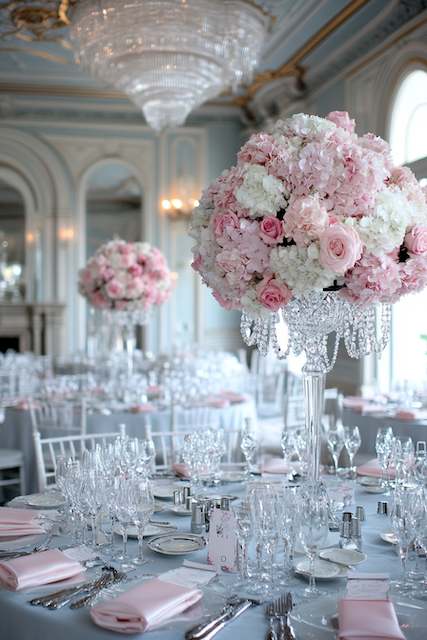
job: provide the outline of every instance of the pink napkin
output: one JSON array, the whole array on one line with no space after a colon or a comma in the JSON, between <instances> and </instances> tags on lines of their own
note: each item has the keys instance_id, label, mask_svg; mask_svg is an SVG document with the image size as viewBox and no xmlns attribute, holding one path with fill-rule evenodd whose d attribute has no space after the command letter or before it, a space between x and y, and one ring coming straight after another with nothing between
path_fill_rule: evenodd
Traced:
<instances>
[{"instance_id":1,"label":"pink napkin","mask_svg":"<svg viewBox=\"0 0 427 640\"><path fill-rule=\"evenodd\" d=\"M178 476L184 478L190 478L190 473L188 468L186 464L184 463L173 463L171 468L174 473Z\"/></svg>"},{"instance_id":2,"label":"pink napkin","mask_svg":"<svg viewBox=\"0 0 427 640\"><path fill-rule=\"evenodd\" d=\"M0 561L0 584L10 590L16 591L24 588L43 585L73 577L77 575L85 570L80 563L67 557L64 553L56 549L53 549L6 561Z\"/></svg>"},{"instance_id":3,"label":"pink napkin","mask_svg":"<svg viewBox=\"0 0 427 640\"><path fill-rule=\"evenodd\" d=\"M162 391L162 387L158 385L151 385L147 387L147 393L151 395L159 395Z\"/></svg>"},{"instance_id":4,"label":"pink napkin","mask_svg":"<svg viewBox=\"0 0 427 640\"><path fill-rule=\"evenodd\" d=\"M383 472L379 464L377 459L373 459L357 467L357 473L358 475L374 477L379 478L383 477ZM395 469L391 466L388 471L388 475L392 480L395 476Z\"/></svg>"},{"instance_id":5,"label":"pink napkin","mask_svg":"<svg viewBox=\"0 0 427 640\"><path fill-rule=\"evenodd\" d=\"M227 399L222 397L216 396L209 396L206 400L206 406L208 406L214 408L223 408L227 407L230 403L231 402Z\"/></svg>"},{"instance_id":6,"label":"pink napkin","mask_svg":"<svg viewBox=\"0 0 427 640\"><path fill-rule=\"evenodd\" d=\"M343 406L349 408L350 408L355 411L362 412L363 409L367 403L367 400L359 396L348 396L343 399Z\"/></svg>"},{"instance_id":7,"label":"pink napkin","mask_svg":"<svg viewBox=\"0 0 427 640\"><path fill-rule=\"evenodd\" d=\"M16 509L8 507L0 507L0 538L9 537L15 537L45 533L44 530L37 520L37 513L28 509Z\"/></svg>"},{"instance_id":8,"label":"pink napkin","mask_svg":"<svg viewBox=\"0 0 427 640\"><path fill-rule=\"evenodd\" d=\"M135 405L129 408L130 412L135 413L144 413L151 412L155 410L155 408L152 404L148 403L140 403L142 404Z\"/></svg>"},{"instance_id":9,"label":"pink napkin","mask_svg":"<svg viewBox=\"0 0 427 640\"><path fill-rule=\"evenodd\" d=\"M150 628L157 625L178 614L195 604L202 598L202 593L198 590L176 585L156 578L146 582L122 594L116 598L97 605L91 609L90 614L93 620L97 625L110 630L128 634L141 633Z\"/></svg>"},{"instance_id":10,"label":"pink napkin","mask_svg":"<svg viewBox=\"0 0 427 640\"><path fill-rule=\"evenodd\" d=\"M339 632L338 636L339 640L405 640L405 636L401 632L393 604L388 600L354 600L347 598L339 600L338 606L339 626Z\"/></svg>"},{"instance_id":11,"label":"pink napkin","mask_svg":"<svg viewBox=\"0 0 427 640\"><path fill-rule=\"evenodd\" d=\"M220 394L221 397L228 400L229 402L234 403L240 403L245 401L246 399L244 395L240 394L230 391L222 391Z\"/></svg>"}]
</instances>

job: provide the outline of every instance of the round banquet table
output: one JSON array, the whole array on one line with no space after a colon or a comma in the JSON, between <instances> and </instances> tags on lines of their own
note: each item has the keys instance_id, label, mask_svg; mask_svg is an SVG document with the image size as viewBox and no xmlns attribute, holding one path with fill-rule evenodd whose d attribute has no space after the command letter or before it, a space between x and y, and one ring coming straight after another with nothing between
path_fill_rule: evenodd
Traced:
<instances>
[{"instance_id":1,"label":"round banquet table","mask_svg":"<svg viewBox=\"0 0 427 640\"><path fill-rule=\"evenodd\" d=\"M5 420L0 426L0 449L18 449L23 451L26 494L37 491L37 477L30 414L28 410L8 408L5 413ZM87 423L87 433L106 433L118 431L120 424L126 424L126 433L131 437L144 437L146 422L148 418L154 432L171 430L171 410L157 410L146 413L134 413L127 411L116 411L106 415L99 413L89 413ZM246 401L228 405L222 408L209 408L208 415L209 424L228 430L238 430L242 428L245 418L250 418L256 425L256 411L254 401L248 396ZM185 412L185 409L178 408L177 412Z\"/></svg>"},{"instance_id":2,"label":"round banquet table","mask_svg":"<svg viewBox=\"0 0 427 640\"><path fill-rule=\"evenodd\" d=\"M45 640L51 638L65 640L111 640L122 636L102 629L92 623L87 609L72 610L65 608L55 611L29 606L28 600L41 590L16 593L0 590L0 603L1 637L10 640ZM400 575L400 563L394 547L382 541L379 535L378 523L375 516L377 499L381 499L381 495L367 494L357 487L355 503L364 506L367 519L363 526L363 550L369 558L357 567L357 571L368 573L387 573L394 579ZM263 606L254 606L218 634L219 640L234 640L238 638L257 640L264 638L268 629ZM181 565L184 557L199 562L206 562L207 556L206 549L183 556L163 556L145 548L146 557L150 562L137 570L131 579L138 581L138 575L142 572L158 575ZM392 596L398 602L404 601L409 607L403 612L411 617L421 617L418 628L407 634L407 640L424 640L427 636L427 611L425 601ZM190 622L170 621L161 629L150 631L147 637L153 640L177 640L184 637L185 631L201 620L197 619ZM335 600L345 592L346 584L345 578L320 582L321 589ZM209 586L204 588L203 608L206 613L214 614L223 604L216 593ZM331 637L320 634L315 628L294 623L297 640L317 640ZM183 531L189 531L189 519L175 516L167 511L153 515L162 521L166 518ZM294 611L298 612L298 602L302 602L301 593L306 584L305 579L294 577L289 587L297 604ZM223 494L242 495L242 485L230 484L221 487ZM67 538L54 538L53 546L67 544ZM331 534L327 544L337 544L337 534ZM129 547L130 554L136 553L136 543L131 541ZM224 574L223 581L232 580L230 575ZM44 592L56 591L51 585ZM390 522L386 516L386 527L390 528Z\"/></svg>"},{"instance_id":3,"label":"round banquet table","mask_svg":"<svg viewBox=\"0 0 427 640\"><path fill-rule=\"evenodd\" d=\"M344 408L343 415L343 424L347 426L358 426L362 441L359 454L372 454L372 458L376 456L375 447L375 442L378 428L382 426L391 426L395 436L411 437L415 443L421 440L427 441L427 420L403 420L391 417L384 414L372 414L364 415L348 408Z\"/></svg>"}]
</instances>

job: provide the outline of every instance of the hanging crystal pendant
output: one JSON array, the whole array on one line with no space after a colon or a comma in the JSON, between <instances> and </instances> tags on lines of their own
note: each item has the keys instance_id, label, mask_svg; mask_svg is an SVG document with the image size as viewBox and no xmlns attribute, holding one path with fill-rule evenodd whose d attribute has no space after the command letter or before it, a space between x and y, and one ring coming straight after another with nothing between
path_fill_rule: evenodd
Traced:
<instances>
[{"instance_id":1,"label":"hanging crystal pendant","mask_svg":"<svg viewBox=\"0 0 427 640\"><path fill-rule=\"evenodd\" d=\"M264 356L271 346L279 359L285 359L291 352L295 355L305 354L306 362L303 368L307 442L309 462L309 479L314 482L319 480L320 438L320 431L324 402L325 375L331 371L336 361L340 341L342 338L349 357L360 358L371 353L380 353L385 347L390 337L391 306L378 304L364 307L349 302L336 291L313 291L305 295L296 296L280 311L264 319L254 319L243 312L241 320L241 333L246 344L257 347ZM276 331L277 325L283 321L287 324L288 332L287 344L281 344Z\"/></svg>"}]
</instances>

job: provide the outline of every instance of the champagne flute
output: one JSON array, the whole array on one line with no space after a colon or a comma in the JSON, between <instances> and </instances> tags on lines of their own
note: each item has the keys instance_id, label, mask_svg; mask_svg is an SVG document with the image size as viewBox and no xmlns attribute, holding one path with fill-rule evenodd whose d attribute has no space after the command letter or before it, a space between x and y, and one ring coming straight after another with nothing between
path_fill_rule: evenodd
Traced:
<instances>
[{"instance_id":1,"label":"champagne flute","mask_svg":"<svg viewBox=\"0 0 427 640\"><path fill-rule=\"evenodd\" d=\"M361 445L361 438L358 426L352 427L344 427L344 444L347 451L349 457L350 467L350 477L355 477L354 458L359 449Z\"/></svg>"}]
</instances>

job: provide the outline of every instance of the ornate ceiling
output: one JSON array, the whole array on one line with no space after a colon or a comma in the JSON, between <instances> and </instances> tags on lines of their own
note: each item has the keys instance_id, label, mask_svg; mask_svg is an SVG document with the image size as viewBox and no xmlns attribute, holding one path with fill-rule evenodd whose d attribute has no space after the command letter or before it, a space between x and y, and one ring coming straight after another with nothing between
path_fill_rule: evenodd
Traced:
<instances>
[{"instance_id":1,"label":"ornate ceiling","mask_svg":"<svg viewBox=\"0 0 427 640\"><path fill-rule=\"evenodd\" d=\"M376 47L380 42L427 9L427 0L258 0L275 13L276 19L259 68L252 85L243 88L237 96L227 95L201 108L200 115L210 115L227 113L245 114L250 120L263 112L274 113L278 103L303 96L306 91L315 89L347 65ZM141 118L136 108L123 96L85 74L74 60L67 42L67 22L72 19L72 7L79 0L17 0L6 2L0 0L0 116L28 109L42 108L48 97L52 109L52 98L58 109L64 111L74 100L79 101L80 107L100 117L100 111L119 111L130 119Z\"/></svg>"}]
</instances>

